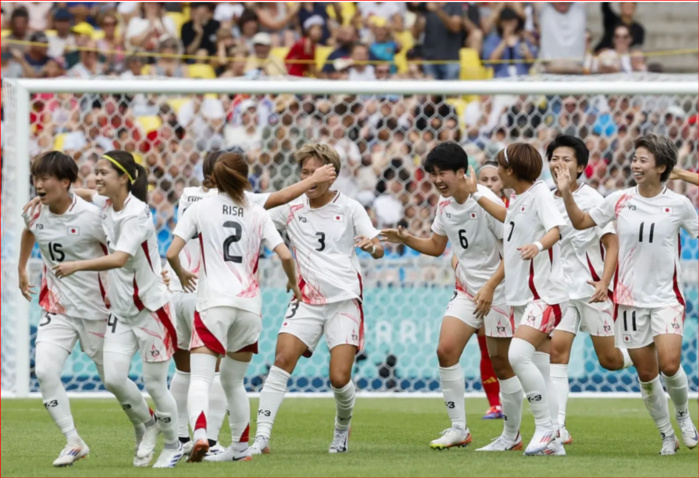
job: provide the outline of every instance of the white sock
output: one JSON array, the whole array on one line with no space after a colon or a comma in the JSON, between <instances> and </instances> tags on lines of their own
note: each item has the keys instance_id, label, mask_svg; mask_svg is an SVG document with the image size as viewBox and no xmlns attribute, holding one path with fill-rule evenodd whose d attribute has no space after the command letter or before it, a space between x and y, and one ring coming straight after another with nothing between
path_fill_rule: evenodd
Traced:
<instances>
[{"instance_id":1,"label":"white sock","mask_svg":"<svg viewBox=\"0 0 699 478\"><path fill-rule=\"evenodd\" d=\"M178 418L178 436L182 438L189 438L189 430L188 423L189 421L187 407L187 398L190 382L190 373L176 370L171 380L170 387L170 391L176 401Z\"/></svg>"},{"instance_id":2,"label":"white sock","mask_svg":"<svg viewBox=\"0 0 699 478\"><path fill-rule=\"evenodd\" d=\"M209 418L209 398L211 386L215 372L217 356L199 353L192 353L190 356L190 386L188 396L188 410L189 422L193 432L193 441L208 440L207 433Z\"/></svg>"},{"instance_id":3,"label":"white sock","mask_svg":"<svg viewBox=\"0 0 699 478\"><path fill-rule=\"evenodd\" d=\"M662 437L668 437L674 434L671 424L667 400L658 375L654 379L648 382L640 382L642 396L644 403L656 425Z\"/></svg>"},{"instance_id":4,"label":"white sock","mask_svg":"<svg viewBox=\"0 0 699 478\"><path fill-rule=\"evenodd\" d=\"M553 430L553 425L549 405L546 392L546 385L542 373L532 361L535 351L535 347L527 341L517 338L513 338L510 345L509 352L509 361L513 369L519 380L529 402L531 411L534 416L536 427L547 430Z\"/></svg>"},{"instance_id":5,"label":"white sock","mask_svg":"<svg viewBox=\"0 0 699 478\"><path fill-rule=\"evenodd\" d=\"M623 359L623 369L629 368L633 366L633 362L628 351L625 347L619 347L620 352L622 353Z\"/></svg>"},{"instance_id":6,"label":"white sock","mask_svg":"<svg viewBox=\"0 0 699 478\"><path fill-rule=\"evenodd\" d=\"M68 442L79 440L79 436L75 428L68 397L61 381L61 371L70 352L53 344L45 342L39 342L36 347L35 371L39 384L44 406L53 420Z\"/></svg>"},{"instance_id":7,"label":"white sock","mask_svg":"<svg viewBox=\"0 0 699 478\"><path fill-rule=\"evenodd\" d=\"M278 410L284 398L285 393L287 389L287 385L291 375L280 368L272 366L268 376L264 383L259 400L256 436L260 435L266 438L271 437L271 430Z\"/></svg>"},{"instance_id":8,"label":"white sock","mask_svg":"<svg viewBox=\"0 0 699 478\"><path fill-rule=\"evenodd\" d=\"M216 373L212 382L209 398L209 417L207 429L207 435L210 440L218 441L219 433L227 412L227 401L226 394L222 386L221 381L220 374Z\"/></svg>"},{"instance_id":9,"label":"white sock","mask_svg":"<svg viewBox=\"0 0 699 478\"><path fill-rule=\"evenodd\" d=\"M554 388L551 381L550 374L550 355L546 353L538 351L534 353L532 360L542 374L546 388L546 393L554 431L559 430L558 415L558 403Z\"/></svg>"},{"instance_id":10,"label":"white sock","mask_svg":"<svg viewBox=\"0 0 699 478\"><path fill-rule=\"evenodd\" d=\"M503 433L504 437L511 441L515 440L520 430L522 414L522 407L524 398L524 394L519 380L516 376L505 380L499 380L502 409L504 417L504 429Z\"/></svg>"},{"instance_id":11,"label":"white sock","mask_svg":"<svg viewBox=\"0 0 699 478\"><path fill-rule=\"evenodd\" d=\"M683 416L687 416L688 412L688 380L686 374L681 365L675 376L668 376L664 375L666 387L674 406L676 414Z\"/></svg>"},{"instance_id":12,"label":"white sock","mask_svg":"<svg viewBox=\"0 0 699 478\"><path fill-rule=\"evenodd\" d=\"M466 417L464 400L465 390L465 381L463 371L461 365L457 364L450 367L439 367L439 373L441 386L448 415L452 423L452 428L466 429Z\"/></svg>"},{"instance_id":13,"label":"white sock","mask_svg":"<svg viewBox=\"0 0 699 478\"><path fill-rule=\"evenodd\" d=\"M555 395L558 403L558 425L565 428L567 403L569 395L568 364L552 364L550 365L551 395Z\"/></svg>"},{"instance_id":14,"label":"white sock","mask_svg":"<svg viewBox=\"0 0 699 478\"><path fill-rule=\"evenodd\" d=\"M355 386L351 378L350 381L343 387L339 389L332 387L336 404L335 428L344 430L350 426L356 396L355 391Z\"/></svg>"},{"instance_id":15,"label":"white sock","mask_svg":"<svg viewBox=\"0 0 699 478\"><path fill-rule=\"evenodd\" d=\"M122 408L136 429L139 429L141 425L149 423L153 420L149 407L143 396L135 383L128 378L128 374L131 361L131 357L125 354L111 352L105 351L103 360L104 374L104 382L105 386L110 392L114 394Z\"/></svg>"},{"instance_id":16,"label":"white sock","mask_svg":"<svg viewBox=\"0 0 699 478\"><path fill-rule=\"evenodd\" d=\"M159 426L163 434L165 444L171 446L178 442L178 415L177 404L174 398L170 392L167 385L167 375L169 367L169 361L152 363L143 362L142 369L144 384L155 405L156 418Z\"/></svg>"},{"instance_id":17,"label":"white sock","mask_svg":"<svg viewBox=\"0 0 699 478\"><path fill-rule=\"evenodd\" d=\"M249 398L244 386L244 378L250 362L242 362L234 360L227 356L222 359L220 371L220 381L227 399L227 405L229 412L229 422L232 440L233 444L240 443L247 443L249 439L250 407Z\"/></svg>"}]
</instances>

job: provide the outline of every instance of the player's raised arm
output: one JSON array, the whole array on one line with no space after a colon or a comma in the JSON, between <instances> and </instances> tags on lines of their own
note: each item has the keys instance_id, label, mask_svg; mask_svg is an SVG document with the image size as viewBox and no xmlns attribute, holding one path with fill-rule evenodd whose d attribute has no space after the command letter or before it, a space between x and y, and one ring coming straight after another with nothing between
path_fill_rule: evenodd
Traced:
<instances>
[{"instance_id":1,"label":"player's raised arm","mask_svg":"<svg viewBox=\"0 0 699 478\"><path fill-rule=\"evenodd\" d=\"M679 179L694 185L697 186L699 185L699 174L695 172L688 171L677 167L676 167L671 171L669 179L671 180L675 180Z\"/></svg>"},{"instance_id":2,"label":"player's raised arm","mask_svg":"<svg viewBox=\"0 0 699 478\"><path fill-rule=\"evenodd\" d=\"M563 164L556 166L556 184L563 199L569 217L574 228L580 230L595 227L597 224L588 213L581 210L576 203L570 188L573 181L567 168Z\"/></svg>"},{"instance_id":3,"label":"player's raised arm","mask_svg":"<svg viewBox=\"0 0 699 478\"><path fill-rule=\"evenodd\" d=\"M387 242L403 244L423 254L437 257L442 255L445 251L448 240L447 236L442 236L435 233L429 238L419 238L411 234L401 226L397 228L385 229L380 232L379 239Z\"/></svg>"},{"instance_id":4,"label":"player's raised arm","mask_svg":"<svg viewBox=\"0 0 699 478\"><path fill-rule=\"evenodd\" d=\"M477 176L473 166L469 166L469 174L464 176L464 182L467 191L478 203L483 209L500 222L504 222L506 217L507 209L503 204L499 204L489 198L478 190Z\"/></svg>"},{"instance_id":5,"label":"player's raised arm","mask_svg":"<svg viewBox=\"0 0 699 478\"><path fill-rule=\"evenodd\" d=\"M332 164L327 164L317 169L310 177L291 185L279 191L270 194L263 207L268 210L287 203L293 200L322 183L328 182L331 183L337 178L337 172Z\"/></svg>"}]
</instances>

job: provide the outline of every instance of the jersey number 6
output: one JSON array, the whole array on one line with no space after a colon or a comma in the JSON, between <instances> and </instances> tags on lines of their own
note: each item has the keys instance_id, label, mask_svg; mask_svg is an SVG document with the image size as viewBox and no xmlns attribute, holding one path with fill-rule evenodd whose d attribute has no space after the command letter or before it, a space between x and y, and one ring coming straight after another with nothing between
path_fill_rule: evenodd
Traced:
<instances>
[{"instance_id":1,"label":"jersey number 6","mask_svg":"<svg viewBox=\"0 0 699 478\"><path fill-rule=\"evenodd\" d=\"M223 253L224 261L238 263L238 264L242 263L242 256L235 256L231 255L229 249L231 244L235 243L240 241L242 237L242 226L238 222L234 221L226 221L223 225L224 228L229 228L234 230L233 234L226 238L223 244Z\"/></svg>"}]
</instances>

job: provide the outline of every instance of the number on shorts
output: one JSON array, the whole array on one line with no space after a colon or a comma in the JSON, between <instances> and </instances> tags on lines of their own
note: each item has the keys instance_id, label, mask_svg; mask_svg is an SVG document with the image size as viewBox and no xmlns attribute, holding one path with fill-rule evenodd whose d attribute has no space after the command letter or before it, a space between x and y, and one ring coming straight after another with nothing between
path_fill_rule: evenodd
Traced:
<instances>
[{"instance_id":1,"label":"number on shorts","mask_svg":"<svg viewBox=\"0 0 699 478\"><path fill-rule=\"evenodd\" d=\"M516 224L512 221L510 221L510 231L508 235L507 241L509 242L511 239L515 225Z\"/></svg>"},{"instance_id":2,"label":"number on shorts","mask_svg":"<svg viewBox=\"0 0 699 478\"><path fill-rule=\"evenodd\" d=\"M111 327L111 333L115 333L115 331L117 324L117 317L111 314L108 317L108 319L107 326Z\"/></svg>"},{"instance_id":3,"label":"number on shorts","mask_svg":"<svg viewBox=\"0 0 699 478\"><path fill-rule=\"evenodd\" d=\"M240 241L242 237L242 226L238 222L234 221L226 221L223 225L224 228L230 228L234 230L234 233L225 240L223 244L223 251L224 261L238 263L238 264L242 263L242 256L234 256L230 254L229 249L231 244L235 243Z\"/></svg>"},{"instance_id":4,"label":"number on shorts","mask_svg":"<svg viewBox=\"0 0 699 478\"><path fill-rule=\"evenodd\" d=\"M632 331L636 332L637 331L636 318L636 312L632 310L631 317L632 327ZM628 331L627 312L628 311L624 311L623 314L623 321L624 331Z\"/></svg>"},{"instance_id":5,"label":"number on shorts","mask_svg":"<svg viewBox=\"0 0 699 478\"><path fill-rule=\"evenodd\" d=\"M462 229L458 231L459 239L461 246L463 249L467 249L469 244L466 236L466 232L465 229Z\"/></svg>"},{"instance_id":6,"label":"number on shorts","mask_svg":"<svg viewBox=\"0 0 699 478\"><path fill-rule=\"evenodd\" d=\"M326 245L325 242L325 233L321 232L318 232L315 234L317 238L318 236L319 246L319 247L315 250L320 252L324 250Z\"/></svg>"},{"instance_id":7,"label":"number on shorts","mask_svg":"<svg viewBox=\"0 0 699 478\"><path fill-rule=\"evenodd\" d=\"M284 317L287 319L293 318L295 315L299 307L300 303L299 301L292 301L291 304L291 310L288 316Z\"/></svg>"},{"instance_id":8,"label":"number on shorts","mask_svg":"<svg viewBox=\"0 0 699 478\"><path fill-rule=\"evenodd\" d=\"M46 321L42 321L37 325L40 327L46 326L46 325L50 324L51 320L51 317L49 313L46 313L43 318Z\"/></svg>"},{"instance_id":9,"label":"number on shorts","mask_svg":"<svg viewBox=\"0 0 699 478\"><path fill-rule=\"evenodd\" d=\"M62 248L63 248L62 244L58 243L49 243L49 254L52 261L57 262L61 262L65 259L65 255Z\"/></svg>"}]
</instances>

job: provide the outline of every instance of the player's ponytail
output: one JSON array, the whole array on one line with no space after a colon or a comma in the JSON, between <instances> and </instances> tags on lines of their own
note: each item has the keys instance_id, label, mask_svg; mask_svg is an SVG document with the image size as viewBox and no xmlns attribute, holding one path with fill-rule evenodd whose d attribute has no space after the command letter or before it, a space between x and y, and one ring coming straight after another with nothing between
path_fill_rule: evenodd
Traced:
<instances>
[{"instance_id":1,"label":"player's ponytail","mask_svg":"<svg viewBox=\"0 0 699 478\"><path fill-rule=\"evenodd\" d=\"M204 178L202 184L204 188L210 189L215 188L212 178L213 171L217 160L225 153L222 151L216 151L207 153L204 159L203 164L203 174Z\"/></svg>"},{"instance_id":2,"label":"player's ponytail","mask_svg":"<svg viewBox=\"0 0 699 478\"><path fill-rule=\"evenodd\" d=\"M126 184L127 190L132 193L135 197L144 202L147 202L148 181L146 168L138 164L132 154L126 151L120 150L113 150L103 154L102 157L108 161L120 177L126 175L128 180Z\"/></svg>"},{"instance_id":3,"label":"player's ponytail","mask_svg":"<svg viewBox=\"0 0 699 478\"><path fill-rule=\"evenodd\" d=\"M211 177L214 186L229 196L236 204L245 205L245 190L250 189L250 184L248 180L248 165L243 155L236 153L224 153L215 162Z\"/></svg>"}]
</instances>

